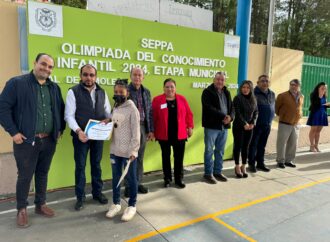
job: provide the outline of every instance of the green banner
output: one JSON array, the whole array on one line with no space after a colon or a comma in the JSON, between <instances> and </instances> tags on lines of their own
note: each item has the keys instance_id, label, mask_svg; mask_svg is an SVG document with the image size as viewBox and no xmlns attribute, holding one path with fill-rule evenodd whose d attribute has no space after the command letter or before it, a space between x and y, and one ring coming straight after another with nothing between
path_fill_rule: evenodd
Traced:
<instances>
[{"instance_id":1,"label":"green banner","mask_svg":"<svg viewBox=\"0 0 330 242\"><path fill-rule=\"evenodd\" d=\"M193 111L195 125L194 134L187 142L184 165L203 163L204 144L203 139L203 129L201 125L201 95L204 88L211 83L214 75L218 71L225 71L227 75L227 84L234 95L236 91L238 63L238 58L224 57L224 34L147 21L72 8L39 3L29 2L28 11L29 28L28 33L28 43L29 65L33 66L35 56L40 52L44 52L53 56L55 60L55 68L52 74L51 79L60 85L64 99L69 88L79 82L79 70L82 65L89 63L95 65L98 70L98 83L106 90L112 105L113 87L114 81L118 78L128 78L131 67L142 67L146 74L143 84L150 90L153 96L163 93L163 81L169 77L177 81L177 93L184 95L187 99ZM73 145L68 127L58 144L56 153L53 160L49 176L48 189L74 185L74 172ZM145 172L161 169L161 155L158 143L152 141L147 145L144 162ZM111 179L111 169L109 159L109 152L110 142L106 141L104 147L102 165L103 179ZM230 158L232 151L232 138L230 134L226 146L225 158ZM88 181L90 180L88 164L86 171Z\"/></svg>"}]
</instances>

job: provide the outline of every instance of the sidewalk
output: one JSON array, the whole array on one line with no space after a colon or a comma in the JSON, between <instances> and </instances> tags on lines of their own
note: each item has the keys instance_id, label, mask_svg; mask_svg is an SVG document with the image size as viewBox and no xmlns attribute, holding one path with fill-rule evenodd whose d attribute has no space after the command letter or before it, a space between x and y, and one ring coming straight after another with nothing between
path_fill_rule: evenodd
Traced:
<instances>
[{"instance_id":1,"label":"sidewalk","mask_svg":"<svg viewBox=\"0 0 330 242\"><path fill-rule=\"evenodd\" d=\"M0 154L0 199L7 197L11 194L15 193L16 180L16 176L17 172L16 163L12 153L7 153L5 154ZM266 150L266 154L272 154L276 152L276 148L277 132L278 124L276 120L272 124L272 129L267 143ZM302 148L309 145L309 140L308 136L310 127L302 124L306 124L307 119L305 116L301 121L302 126L300 130L300 133L298 141L298 148ZM320 140L320 144L330 144L330 125L322 129ZM329 119L329 124L330 122L330 116ZM230 161L225 161L228 162L230 163Z\"/></svg>"},{"instance_id":2,"label":"sidewalk","mask_svg":"<svg viewBox=\"0 0 330 242\"><path fill-rule=\"evenodd\" d=\"M105 214L109 205L100 205L87 196L85 209L77 213L73 208L75 200L73 190L67 190L48 193L48 203L57 211L57 217L50 219L44 218L34 214L32 207L28 209L31 227L24 229L17 229L15 225L16 212L15 207L15 201L0 202L0 229L1 241L123 241L141 236L149 241L182 241L182 236L187 235L183 240L201 241L197 234L207 234L211 236L207 241L228 241L229 237L239 241L255 241L245 238L225 227L217 227L205 219L212 218L228 223L238 216L221 218L215 217L220 212L240 209L249 205L272 199L279 201L274 194L280 197L290 198L294 194L298 193L296 187L312 189L319 188L315 185L320 184L329 188L330 184L326 179L330 178L330 144L320 146L323 152L319 153L306 152L308 148L298 149L297 168L278 169L274 160L274 155L267 156L267 163L272 169L270 173L259 172L252 174L246 179L235 179L233 169L233 161L226 161L224 173L230 180L226 183L219 183L215 185L206 184L202 179L203 167L199 166L188 167L185 173L186 188L182 190L173 187L164 189L161 173L153 173L146 176L145 181L151 191L145 195L139 195L137 205L138 213L132 221L125 223L121 221L119 216L112 220L106 219ZM286 203L269 205L267 212L267 221L273 221L278 226L284 222L283 220L272 220L278 213L287 215L286 211L290 211L297 206L303 209L298 201L289 199ZM252 232L244 228L253 237L259 235L260 242L268 240L261 236L265 228L254 227ZM323 200L322 214L330 212L330 196L322 191L326 196ZM313 231L314 239L322 242L321 234L325 228L319 227L319 231ZM106 183L105 187L107 196L111 199L112 195L110 183ZM233 223L234 227L239 227L248 218L242 218L239 223ZM310 203L309 212L314 210L318 204L315 200L315 204ZM291 230L295 234L302 234L301 227L298 231ZM122 202L123 208L127 206L126 198ZM305 192L306 198L310 197L312 192ZM254 209L248 212L253 218ZM302 235L300 241L306 241ZM327 227L330 222L322 224ZM297 215L289 213L293 218ZM264 201L257 199L268 198ZM32 199L29 204L34 204ZM212 239L212 234L217 236ZM287 234L290 230L286 230Z\"/></svg>"}]
</instances>

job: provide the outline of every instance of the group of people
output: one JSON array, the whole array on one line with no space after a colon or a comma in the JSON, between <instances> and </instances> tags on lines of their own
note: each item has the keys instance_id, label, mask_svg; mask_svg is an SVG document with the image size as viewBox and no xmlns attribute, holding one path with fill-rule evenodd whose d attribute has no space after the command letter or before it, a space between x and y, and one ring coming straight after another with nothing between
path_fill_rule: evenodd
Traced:
<instances>
[{"instance_id":1,"label":"group of people","mask_svg":"<svg viewBox=\"0 0 330 242\"><path fill-rule=\"evenodd\" d=\"M148 194L148 188L142 184L143 172L143 159L147 141L157 140L160 145L165 188L172 186L171 152L173 148L174 164L174 183L177 188L185 188L183 177L183 164L186 142L193 134L194 123L193 114L185 97L176 93L176 82L170 77L163 82L163 94L157 96L152 99L150 92L143 84L144 76L143 69L133 68L130 74L131 83L126 79L119 79L115 82L113 99L114 103L112 110L107 94L103 88L96 83L98 70L88 63L80 68L80 83L68 90L65 106L59 86L49 79L54 67L54 60L49 54L39 53L35 60L33 69L30 73L12 78L6 84L0 96L0 124L13 138L14 155L18 171L16 190L17 210L17 227L29 227L27 211L27 199L32 178L35 177L35 212L46 217L53 217L56 213L46 205L46 194L48 173L57 142L63 133L67 123L71 131L75 164L75 188L76 202L74 208L78 211L84 207L86 178L85 170L88 151L90 155L92 198L102 204L108 204L108 199L102 192L103 186L101 164L104 141L88 139L84 131L89 119L95 119L104 123L113 122L113 127L110 148L110 162L112 169L113 202L106 214L109 219L115 217L121 210L119 181L125 166L130 164L124 183L125 187L124 195L129 198L128 205L122 216L123 221L130 221L136 213L137 193ZM294 161L299 130L297 125L302 113L303 96L300 91L300 81L296 79L290 81L289 91L279 94L275 101L275 94L269 88L270 81L268 75L262 75L258 78L257 86L253 89L253 83L247 80L242 82L236 95L233 100L225 85L226 77L225 72L218 72L213 79L213 83L203 90L201 99L202 105L202 125L204 129L204 180L212 185L219 181L226 182L227 178L222 172L224 151L231 123L234 140L233 153L235 164L234 172L237 178L244 178L248 177L246 164L251 172L270 171L264 161L265 148L275 113L279 118L279 124L277 142L277 160L279 168L295 167ZM326 85L320 82L311 95L311 113L307 124L312 126L310 135L311 143L310 151L319 151L318 144L321 127L328 125L326 107L330 106L326 101Z\"/></svg>"}]
</instances>

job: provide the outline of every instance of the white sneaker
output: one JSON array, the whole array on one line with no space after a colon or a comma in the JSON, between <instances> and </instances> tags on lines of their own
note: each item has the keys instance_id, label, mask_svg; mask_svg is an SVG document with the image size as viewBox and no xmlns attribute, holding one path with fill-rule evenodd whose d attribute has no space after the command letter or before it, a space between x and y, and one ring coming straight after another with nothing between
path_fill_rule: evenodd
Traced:
<instances>
[{"instance_id":1,"label":"white sneaker","mask_svg":"<svg viewBox=\"0 0 330 242\"><path fill-rule=\"evenodd\" d=\"M120 211L121 209L121 205L119 204L112 204L110 208L109 207L109 211L106 213L106 217L111 218L112 218L117 215Z\"/></svg>"},{"instance_id":2,"label":"white sneaker","mask_svg":"<svg viewBox=\"0 0 330 242\"><path fill-rule=\"evenodd\" d=\"M124 213L121 219L123 221L129 221L133 218L136 213L136 207L130 206L128 207L124 210Z\"/></svg>"}]
</instances>

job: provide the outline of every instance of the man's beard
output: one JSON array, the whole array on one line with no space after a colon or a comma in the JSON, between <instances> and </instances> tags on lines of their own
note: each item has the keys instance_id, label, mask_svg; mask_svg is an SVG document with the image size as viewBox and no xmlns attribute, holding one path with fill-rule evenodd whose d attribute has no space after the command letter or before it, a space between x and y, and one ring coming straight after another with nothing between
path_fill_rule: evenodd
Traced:
<instances>
[{"instance_id":1,"label":"man's beard","mask_svg":"<svg viewBox=\"0 0 330 242\"><path fill-rule=\"evenodd\" d=\"M90 84L88 84L84 82L82 83L85 87L89 88L94 86L94 83Z\"/></svg>"}]
</instances>

